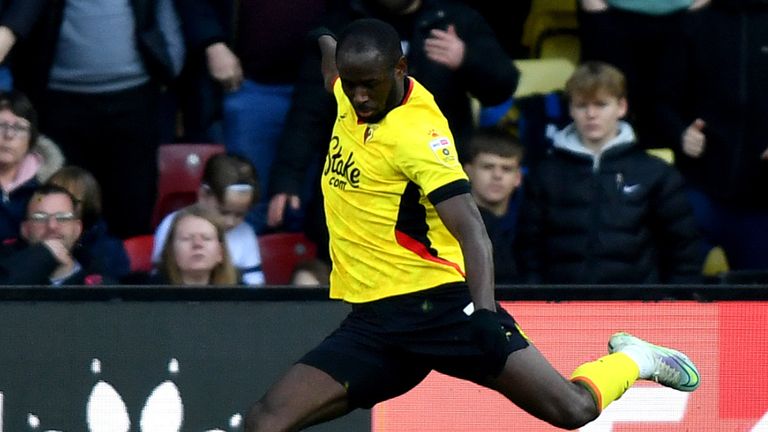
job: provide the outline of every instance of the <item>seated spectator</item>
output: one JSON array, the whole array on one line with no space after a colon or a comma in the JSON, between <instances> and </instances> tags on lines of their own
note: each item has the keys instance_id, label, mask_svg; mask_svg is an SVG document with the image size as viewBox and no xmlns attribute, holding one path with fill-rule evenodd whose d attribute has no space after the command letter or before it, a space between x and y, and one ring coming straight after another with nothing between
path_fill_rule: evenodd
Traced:
<instances>
[{"instance_id":1,"label":"seated spectator","mask_svg":"<svg viewBox=\"0 0 768 432\"><path fill-rule=\"evenodd\" d=\"M102 217L102 210L101 189L94 176L86 170L76 166L65 166L51 176L47 183L59 186L69 191L75 199L77 212L81 217L83 230L78 243L73 251L79 262L85 266L94 269L98 269L100 273L106 275L115 280L120 280L130 273L130 262L122 241L109 233L106 223Z\"/></svg>"},{"instance_id":2,"label":"seated spectator","mask_svg":"<svg viewBox=\"0 0 768 432\"><path fill-rule=\"evenodd\" d=\"M261 259L256 235L252 227L243 220L258 197L259 185L254 167L246 158L228 154L219 154L210 158L206 164L198 194L198 204L218 217L226 232L226 245L233 264L240 273L244 283L248 285L260 285L264 283L264 277L261 267ZM160 262L162 249L175 213L164 218L156 230L152 258L154 263Z\"/></svg>"},{"instance_id":3,"label":"seated spectator","mask_svg":"<svg viewBox=\"0 0 768 432\"><path fill-rule=\"evenodd\" d=\"M523 157L523 148L515 138L503 130L492 128L477 130L470 141L468 162L463 166L472 184L472 194L476 202L489 236L493 245L495 278L496 284L509 284L518 282L518 274L513 251L515 239L518 211L522 194L516 192L522 181L520 165Z\"/></svg>"},{"instance_id":4,"label":"seated spectator","mask_svg":"<svg viewBox=\"0 0 768 432\"><path fill-rule=\"evenodd\" d=\"M693 213L684 191L682 177L671 165L646 153L636 145L632 127L621 120L628 108L624 76L618 69L604 63L590 62L578 67L566 85L570 113L574 122L556 134L553 152L530 172L525 181L525 201L521 216L519 236L520 268L528 282L562 284L620 284L695 283L700 281L703 259Z\"/></svg>"},{"instance_id":5,"label":"seated spectator","mask_svg":"<svg viewBox=\"0 0 768 432\"><path fill-rule=\"evenodd\" d=\"M27 97L18 91L0 92L0 183L3 198L0 202L0 240L18 238L20 225L25 216L27 204L34 190L54 172L62 166L64 161L60 151L50 140L38 134L38 124L36 111Z\"/></svg>"},{"instance_id":6,"label":"seated spectator","mask_svg":"<svg viewBox=\"0 0 768 432\"><path fill-rule=\"evenodd\" d=\"M175 213L162 249L159 267L158 282L174 285L190 285L194 286L215 285L234 285L239 283L237 271L232 264L225 243L225 232L219 221L218 216L200 205L193 205Z\"/></svg>"},{"instance_id":7,"label":"seated spectator","mask_svg":"<svg viewBox=\"0 0 768 432\"><path fill-rule=\"evenodd\" d=\"M291 275L290 284L299 287L307 287L328 286L330 277L330 266L323 261L318 259L314 259L297 263Z\"/></svg>"},{"instance_id":8,"label":"seated spectator","mask_svg":"<svg viewBox=\"0 0 768 432\"><path fill-rule=\"evenodd\" d=\"M96 285L105 283L105 279L101 274L93 272L78 261L72 251L82 231L82 223L76 208L74 197L65 189L54 185L43 185L35 190L29 202L25 219L21 226L21 239L4 242L0 249L0 283L10 285Z\"/></svg>"}]
</instances>

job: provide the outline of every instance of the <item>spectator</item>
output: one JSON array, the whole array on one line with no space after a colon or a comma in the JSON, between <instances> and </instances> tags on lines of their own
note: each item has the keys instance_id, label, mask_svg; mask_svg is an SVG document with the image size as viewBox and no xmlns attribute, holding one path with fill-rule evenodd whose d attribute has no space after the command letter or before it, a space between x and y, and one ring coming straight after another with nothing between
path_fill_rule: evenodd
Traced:
<instances>
[{"instance_id":1,"label":"spectator","mask_svg":"<svg viewBox=\"0 0 768 432\"><path fill-rule=\"evenodd\" d=\"M644 148L663 147L664 143L659 141L657 130L654 124L655 89L662 76L660 70L664 61L664 49L682 36L685 15L704 6L711 0L661 0L645 1L623 0L579 0L580 6L579 12L582 61L601 61L609 63L620 69L626 75L628 98L633 101L627 116L636 132L639 144Z\"/></svg>"},{"instance_id":2,"label":"spectator","mask_svg":"<svg viewBox=\"0 0 768 432\"><path fill-rule=\"evenodd\" d=\"M570 113L574 122L556 134L552 155L533 168L525 183L526 193L520 225L521 271L528 282L562 284L616 284L695 283L700 281L703 259L700 249L699 238L690 205L684 192L682 178L673 167L636 146L634 134L630 124L619 120L628 112L624 77L617 69L604 63L589 62L577 68L566 84Z\"/></svg>"},{"instance_id":3,"label":"spectator","mask_svg":"<svg viewBox=\"0 0 768 432\"><path fill-rule=\"evenodd\" d=\"M290 2L277 2L266 0L219 1L207 0L176 0L185 23L197 23L184 29L188 37L189 55L187 67L181 77L179 96L184 114L184 135L181 139L186 142L224 142L228 152L240 154L248 158L256 168L261 182L260 197L267 198L269 172L273 162L278 139L283 128L301 61L302 43L307 32L316 25L326 6L327 0L294 0ZM263 225L267 202L256 204L247 219L259 232ZM232 13L237 12L237 19L233 19Z\"/></svg>"},{"instance_id":4,"label":"spectator","mask_svg":"<svg viewBox=\"0 0 768 432\"><path fill-rule=\"evenodd\" d=\"M189 285L193 286L216 285L234 285L238 283L237 271L232 264L225 243L225 232L223 228L218 222L219 216L199 205L193 205L175 213L162 250L158 276L160 281L173 285Z\"/></svg>"},{"instance_id":5,"label":"spectator","mask_svg":"<svg viewBox=\"0 0 768 432\"><path fill-rule=\"evenodd\" d=\"M5 242L0 250L0 280L3 284L14 285L99 285L108 281L104 276L82 265L74 256L72 251L82 231L82 223L76 209L74 198L67 190L55 185L43 185L36 189L28 204L26 220L21 225L21 240Z\"/></svg>"},{"instance_id":6,"label":"spectator","mask_svg":"<svg viewBox=\"0 0 768 432\"><path fill-rule=\"evenodd\" d=\"M768 2L753 0L714 0L709 7L689 16L683 37L670 43L669 56L659 89L659 126L675 151L677 164L690 186L689 194L699 226L708 242L723 247L731 270L768 270L768 131L764 125L768 114L768 67L766 52L768 43Z\"/></svg>"},{"instance_id":7,"label":"spectator","mask_svg":"<svg viewBox=\"0 0 768 432\"><path fill-rule=\"evenodd\" d=\"M514 254L516 228L519 208L522 194L517 192L522 180L521 163L523 156L523 146L512 136L503 130L491 128L477 130L470 141L469 160L464 166L472 185L472 195L477 205L493 246L495 278L496 284L509 284L518 282L519 280Z\"/></svg>"},{"instance_id":8,"label":"spectator","mask_svg":"<svg viewBox=\"0 0 768 432\"><path fill-rule=\"evenodd\" d=\"M35 24L28 37L19 41L12 65L15 85L26 92L40 112L40 129L60 145L69 163L85 168L94 174L104 192L104 217L115 234L122 238L150 232L150 220L156 193L157 163L156 157L160 130L158 108L162 85L169 83L180 69L183 55L183 41L171 0L98 1L70 0L51 2L44 0L22 0L22 4Z\"/></svg>"},{"instance_id":9,"label":"spectator","mask_svg":"<svg viewBox=\"0 0 768 432\"><path fill-rule=\"evenodd\" d=\"M448 0L347 0L330 9L322 23L334 33L357 18L376 18L384 20L396 28L401 37L408 63L408 73L424 85L434 96L436 102L448 120L462 161L466 158L466 145L473 128L473 122L470 96L489 106L503 103L513 94L518 82L518 72L486 22L477 12L461 3ZM317 66L321 61L313 40L305 55L301 72L271 174L270 183L271 198L267 218L267 226L277 227L284 223L287 208L290 214L300 210L307 212L305 232L318 245L328 244L319 193L315 192L306 205L302 206L303 188L313 162L326 154L336 111L333 98L324 91L321 74ZM318 248L319 256L327 260L327 249Z\"/></svg>"},{"instance_id":10,"label":"spectator","mask_svg":"<svg viewBox=\"0 0 768 432\"><path fill-rule=\"evenodd\" d=\"M10 239L19 237L19 228L26 215L27 204L34 190L65 162L58 148L53 142L39 134L36 111L26 96L17 91L4 92L0 91L0 182L3 198L0 204L0 239Z\"/></svg>"},{"instance_id":11,"label":"spectator","mask_svg":"<svg viewBox=\"0 0 768 432\"><path fill-rule=\"evenodd\" d=\"M0 90L4 91L8 91L13 88L12 83L12 75L8 66L9 56L19 36L24 36L29 30L27 23L30 21L26 16L25 6L22 4L22 0L4 0L0 2Z\"/></svg>"},{"instance_id":12,"label":"spectator","mask_svg":"<svg viewBox=\"0 0 768 432\"><path fill-rule=\"evenodd\" d=\"M290 285L304 287L329 286L330 268L323 260L316 259L299 262L293 270L290 281Z\"/></svg>"},{"instance_id":13,"label":"spectator","mask_svg":"<svg viewBox=\"0 0 768 432\"><path fill-rule=\"evenodd\" d=\"M101 190L96 180L91 173L77 166L66 166L58 170L47 182L59 186L69 191L75 199L77 213L81 218L83 231L73 253L81 264L87 268L96 269L101 273L115 280L120 280L130 273L130 262L122 241L112 236L108 231L106 223L102 218L101 195Z\"/></svg>"},{"instance_id":14,"label":"spectator","mask_svg":"<svg viewBox=\"0 0 768 432\"><path fill-rule=\"evenodd\" d=\"M198 204L218 217L226 232L226 244L232 263L241 274L243 282L248 285L264 285L264 277L261 267L261 259L256 235L253 229L244 219L249 210L258 199L259 185L254 167L244 157L222 153L213 156L207 161L198 193ZM152 257L153 263L159 263L166 238L175 213L165 217L156 230Z\"/></svg>"}]
</instances>

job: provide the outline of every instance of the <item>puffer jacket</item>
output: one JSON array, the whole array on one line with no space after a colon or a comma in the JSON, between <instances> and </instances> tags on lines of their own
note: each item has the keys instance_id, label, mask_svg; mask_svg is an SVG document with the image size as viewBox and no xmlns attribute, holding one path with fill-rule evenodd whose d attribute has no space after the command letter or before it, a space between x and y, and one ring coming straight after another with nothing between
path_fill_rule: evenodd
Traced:
<instances>
[{"instance_id":1,"label":"puffer jacket","mask_svg":"<svg viewBox=\"0 0 768 432\"><path fill-rule=\"evenodd\" d=\"M699 283L703 259L700 239L679 173L672 166L636 147L633 129L622 121L619 135L607 144L599 154L594 155L581 144L574 126L570 125L555 136L554 149L548 157L532 170L525 183L525 201L520 222L518 255L521 272L526 282L554 284L624 284Z\"/></svg>"},{"instance_id":2,"label":"puffer jacket","mask_svg":"<svg viewBox=\"0 0 768 432\"><path fill-rule=\"evenodd\" d=\"M47 137L40 135L35 145L22 162L24 169L20 170L17 180L7 188L2 188L2 200L0 204L0 240L13 239L19 237L19 227L25 216L27 204L35 189L64 165L64 157L59 148Z\"/></svg>"}]
</instances>

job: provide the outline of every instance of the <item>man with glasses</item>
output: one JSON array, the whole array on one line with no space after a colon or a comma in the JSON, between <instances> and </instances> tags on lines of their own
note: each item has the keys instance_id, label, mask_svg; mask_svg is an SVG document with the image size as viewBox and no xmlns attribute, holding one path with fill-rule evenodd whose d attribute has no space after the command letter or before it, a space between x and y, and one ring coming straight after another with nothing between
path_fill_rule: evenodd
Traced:
<instances>
[{"instance_id":1,"label":"man with glasses","mask_svg":"<svg viewBox=\"0 0 768 432\"><path fill-rule=\"evenodd\" d=\"M102 275L89 273L73 256L71 252L76 245L82 231L82 223L76 211L75 199L66 189L53 185L42 185L34 192L27 207L26 217L21 226L21 239L3 244L0 248L0 283L11 285L85 285L102 284Z\"/></svg>"}]
</instances>

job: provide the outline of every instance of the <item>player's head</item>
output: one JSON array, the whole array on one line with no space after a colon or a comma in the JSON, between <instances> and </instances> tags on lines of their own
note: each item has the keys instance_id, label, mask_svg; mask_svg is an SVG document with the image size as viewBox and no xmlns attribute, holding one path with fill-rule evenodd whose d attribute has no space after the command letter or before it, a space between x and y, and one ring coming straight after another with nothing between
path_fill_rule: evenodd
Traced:
<instances>
[{"instance_id":1,"label":"player's head","mask_svg":"<svg viewBox=\"0 0 768 432\"><path fill-rule=\"evenodd\" d=\"M577 68L566 84L565 90L569 98L569 111L584 145L593 148L599 148L616 136L619 129L619 120L626 114L628 107L626 96L626 83L624 75L616 68L608 64L600 62L587 62Z\"/></svg>"},{"instance_id":2,"label":"player's head","mask_svg":"<svg viewBox=\"0 0 768 432\"><path fill-rule=\"evenodd\" d=\"M407 69L398 34L392 26L382 21L374 19L363 19L354 21L344 29L339 36L336 52L336 63L343 91L352 104L359 119L365 122L374 123L383 119L386 114L400 103L404 93L404 79Z\"/></svg>"}]
</instances>

